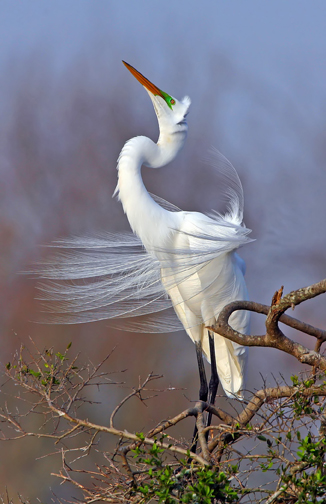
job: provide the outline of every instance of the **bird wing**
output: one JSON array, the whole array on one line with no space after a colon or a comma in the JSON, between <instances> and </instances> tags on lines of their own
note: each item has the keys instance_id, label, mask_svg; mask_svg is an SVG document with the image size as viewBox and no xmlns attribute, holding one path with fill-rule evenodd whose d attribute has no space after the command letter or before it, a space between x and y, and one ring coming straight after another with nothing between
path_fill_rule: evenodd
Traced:
<instances>
[{"instance_id":1,"label":"bird wing","mask_svg":"<svg viewBox=\"0 0 326 504\"><path fill-rule=\"evenodd\" d=\"M175 310L186 331L193 341L201 341L203 353L210 363L210 354L208 332L205 326L214 325L220 312L225 305L238 299L247 299L248 295L244 279L244 261L235 253L236 249L249 241L247 228L231 222L217 214L211 217L198 213L183 212L178 232L174 233L173 253L159 256L162 267L162 281L172 301ZM217 370L223 387L229 397L240 396L239 391L244 388L245 372L247 356L247 349L226 339L218 334L214 334ZM240 332L247 333L249 329L249 313L245 311L236 311L230 319L231 326Z\"/></svg>"}]
</instances>

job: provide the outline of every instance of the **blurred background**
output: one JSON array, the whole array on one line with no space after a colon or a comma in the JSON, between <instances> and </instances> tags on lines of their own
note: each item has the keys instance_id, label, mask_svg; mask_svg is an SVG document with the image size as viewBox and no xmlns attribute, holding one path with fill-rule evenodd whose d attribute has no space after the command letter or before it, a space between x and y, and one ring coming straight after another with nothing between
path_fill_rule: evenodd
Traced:
<instances>
[{"instance_id":1,"label":"blurred background","mask_svg":"<svg viewBox=\"0 0 326 504\"><path fill-rule=\"evenodd\" d=\"M178 389L148 403L148 408L136 401L117 417L118 427L144 431L165 417L177 414L199 396L195 350L185 333L158 335L127 334L110 329L105 322L66 326L46 326L35 323L40 317L40 306L36 301L35 280L21 273L50 252L42 246L59 237L130 229L119 204L112 196L116 183L116 160L126 139L143 134L157 140L157 121L148 95L120 62L126 60L166 92L180 98L187 94L192 98L187 145L172 164L160 171L143 172L148 189L186 210L222 209L209 171L203 171L201 163L211 145L219 149L236 166L245 191L245 221L256 241L239 252L247 264L247 283L251 299L268 305L274 292L284 284L285 293L325 278L326 218L326 5L324 1L276 0L272 2L248 1L135 1L35 0L16 2L3 0L0 5L0 288L1 368L23 343L33 350L30 336L40 350L51 347L62 352L72 340L72 351L96 363L117 346L104 368L109 371L127 370L115 377L126 385L113 387L96 396L103 403L85 413L91 420L105 423L116 403L152 371L163 376L158 388L173 387ZM8 488L9 495L48 502L54 494L67 498L78 495L49 475L60 467L60 457L39 458L54 450L51 444L29 439L0 445L0 495ZM271 350L250 351L248 390L260 389L264 380L271 385L281 373L286 379L299 369L293 358ZM315 325L325 327L325 299L318 298L297 308L295 316ZM15 408L2 378L0 404ZM264 331L264 319L254 315L251 330L258 335ZM182 434L190 438L193 426L189 420L189 431ZM309 338L291 334L309 345ZM228 407L221 397L219 404Z\"/></svg>"}]
</instances>

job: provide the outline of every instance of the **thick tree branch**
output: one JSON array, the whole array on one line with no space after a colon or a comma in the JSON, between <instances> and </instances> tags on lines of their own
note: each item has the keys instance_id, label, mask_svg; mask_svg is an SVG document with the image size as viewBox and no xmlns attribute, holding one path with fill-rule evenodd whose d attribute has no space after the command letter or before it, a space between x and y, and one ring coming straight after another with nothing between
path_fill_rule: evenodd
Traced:
<instances>
[{"instance_id":1,"label":"thick tree branch","mask_svg":"<svg viewBox=\"0 0 326 504\"><path fill-rule=\"evenodd\" d=\"M206 437L204 431L204 422L202 409L201 407L201 411L198 411L196 424L198 433L198 438L202 453L204 459L209 463L211 463L211 458L210 453L207 446Z\"/></svg>"},{"instance_id":2,"label":"thick tree branch","mask_svg":"<svg viewBox=\"0 0 326 504\"><path fill-rule=\"evenodd\" d=\"M281 298L281 290L274 295L271 307L257 303L246 301L236 301L223 308L214 327L209 327L209 329L237 343L247 346L256 346L276 348L292 355L301 362L321 369L326 371L326 358L315 351L309 349L285 336L278 326L279 321L295 329L315 337L318 341L318 346L315 347L319 349L322 342L326 341L326 331L317 328L284 314L286 310L314 297L326 292L326 279L313 285L293 291ZM229 319L233 312L240 310L247 310L267 315L266 322L266 335L245 335L233 329L229 324Z\"/></svg>"},{"instance_id":3,"label":"thick tree branch","mask_svg":"<svg viewBox=\"0 0 326 504\"><path fill-rule=\"evenodd\" d=\"M269 400L294 397L299 393L301 397L310 398L308 397L321 396L326 397L326 388L325 384L320 386L305 387L301 386L286 386L267 388L262 389L256 392L251 398L245 409L235 418L233 419L232 423L227 422L227 425L232 426L238 425L240 428L246 426L255 416L265 402ZM212 452L221 441L220 435L214 437L208 445L209 452ZM224 445L235 439L234 434L227 433L227 438L222 441Z\"/></svg>"},{"instance_id":4,"label":"thick tree branch","mask_svg":"<svg viewBox=\"0 0 326 504\"><path fill-rule=\"evenodd\" d=\"M252 397L246 407L239 415L237 419L240 425L245 425L250 422L261 406L267 400L293 397L295 394L300 393L300 397L326 396L326 385L316 386L306 388L291 386L285 386L261 389Z\"/></svg>"}]
</instances>

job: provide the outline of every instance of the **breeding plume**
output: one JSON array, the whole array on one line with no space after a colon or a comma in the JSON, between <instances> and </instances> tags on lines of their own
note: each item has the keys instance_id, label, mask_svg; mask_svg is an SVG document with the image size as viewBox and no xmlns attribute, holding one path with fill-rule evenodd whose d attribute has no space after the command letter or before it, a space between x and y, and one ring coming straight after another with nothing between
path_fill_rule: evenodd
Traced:
<instances>
[{"instance_id":1,"label":"breeding plume","mask_svg":"<svg viewBox=\"0 0 326 504\"><path fill-rule=\"evenodd\" d=\"M211 402L214 402L217 385L216 369L225 392L230 397L241 396L244 385L247 349L216 334L210 334L206 327L214 324L222 308L230 301L248 299L244 276L244 263L235 251L249 241L248 230L243 224L243 193L241 183L233 166L217 151L213 154L215 166L228 182L228 209L225 215L214 213L207 215L197 212L183 211L147 191L142 180L141 167L160 168L174 159L185 143L188 128L187 117L191 101L187 96L180 101L159 89L129 64L123 63L144 87L150 96L158 120L160 133L157 143L143 136L133 138L124 145L118 159L118 182L114 193L121 202L134 234L107 234L93 238L74 238L55 242L54 246L63 249L56 257L38 269L41 278L49 280L41 284L42 298L48 300L56 323L86 322L103 319L124 319L127 329L145 332L164 332L180 330L181 324L195 344L201 382L200 399L207 400L207 385L202 356L212 363ZM249 312L238 311L231 314L230 323L238 332L247 333L249 326Z\"/></svg>"}]
</instances>

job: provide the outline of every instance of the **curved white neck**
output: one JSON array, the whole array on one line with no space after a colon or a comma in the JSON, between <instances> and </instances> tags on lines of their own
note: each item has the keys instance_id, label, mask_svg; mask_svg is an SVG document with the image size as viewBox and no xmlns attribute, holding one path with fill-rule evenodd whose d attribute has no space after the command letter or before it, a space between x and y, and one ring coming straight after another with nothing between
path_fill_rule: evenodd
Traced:
<instances>
[{"instance_id":1,"label":"curved white neck","mask_svg":"<svg viewBox=\"0 0 326 504\"><path fill-rule=\"evenodd\" d=\"M141 175L141 168L142 164L152 167L157 167L162 166L170 161L176 156L176 149L172 143L171 148L167 148L164 141L164 148L160 144L160 140L157 145L147 137L136 137L126 142L120 154L118 161L118 182L115 194L118 193L118 195L133 231L140 237L145 247L149 250L155 248L156 239L158 235L162 238L162 235L166 236L170 234L172 225L170 221L173 218L171 212L164 209L154 201L145 188Z\"/></svg>"}]
</instances>

